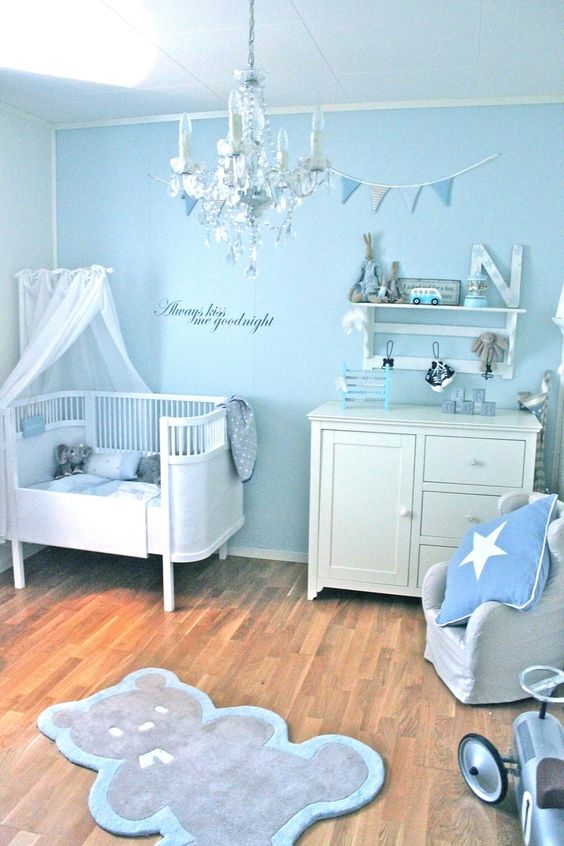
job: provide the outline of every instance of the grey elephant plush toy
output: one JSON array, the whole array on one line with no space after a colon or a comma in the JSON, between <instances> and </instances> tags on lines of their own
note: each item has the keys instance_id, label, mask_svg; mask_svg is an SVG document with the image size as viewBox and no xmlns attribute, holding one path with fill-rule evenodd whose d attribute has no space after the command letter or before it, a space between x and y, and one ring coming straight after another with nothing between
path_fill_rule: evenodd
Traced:
<instances>
[{"instance_id":1,"label":"grey elephant plush toy","mask_svg":"<svg viewBox=\"0 0 564 846\"><path fill-rule=\"evenodd\" d=\"M81 444L75 445L70 447L64 444L59 444L56 448L55 455L58 466L58 468L54 478L57 479L76 474L84 473L86 463L92 452L91 447Z\"/></svg>"}]
</instances>

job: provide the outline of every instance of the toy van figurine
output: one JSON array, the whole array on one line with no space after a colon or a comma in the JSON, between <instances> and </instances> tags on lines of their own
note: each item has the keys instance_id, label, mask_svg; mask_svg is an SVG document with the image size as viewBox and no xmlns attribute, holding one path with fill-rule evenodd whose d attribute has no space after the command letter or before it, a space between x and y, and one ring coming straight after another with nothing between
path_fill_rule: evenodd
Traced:
<instances>
[{"instance_id":1,"label":"toy van figurine","mask_svg":"<svg viewBox=\"0 0 564 846\"><path fill-rule=\"evenodd\" d=\"M409 301L412 304L426 304L437 305L441 303L442 299L441 295L438 289L433 287L417 287L410 290Z\"/></svg>"}]
</instances>

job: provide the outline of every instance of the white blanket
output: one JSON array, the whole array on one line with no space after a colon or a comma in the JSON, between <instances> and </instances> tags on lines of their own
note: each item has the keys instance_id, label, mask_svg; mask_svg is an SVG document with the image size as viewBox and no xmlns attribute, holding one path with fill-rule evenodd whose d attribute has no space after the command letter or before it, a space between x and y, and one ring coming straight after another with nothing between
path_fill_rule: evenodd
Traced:
<instances>
[{"instance_id":1,"label":"white blanket","mask_svg":"<svg viewBox=\"0 0 564 846\"><path fill-rule=\"evenodd\" d=\"M90 474L77 474L33 485L34 489L58 492L64 492L95 496L127 498L146 503L160 495L160 489L158 485L136 481L111 480Z\"/></svg>"}]
</instances>

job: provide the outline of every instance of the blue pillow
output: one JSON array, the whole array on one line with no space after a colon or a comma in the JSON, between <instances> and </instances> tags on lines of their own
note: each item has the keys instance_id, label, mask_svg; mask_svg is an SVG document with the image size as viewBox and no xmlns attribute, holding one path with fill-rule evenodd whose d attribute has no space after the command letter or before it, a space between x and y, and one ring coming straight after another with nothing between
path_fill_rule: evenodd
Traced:
<instances>
[{"instance_id":1,"label":"blue pillow","mask_svg":"<svg viewBox=\"0 0 564 846\"><path fill-rule=\"evenodd\" d=\"M468 530L448 566L445 597L436 620L439 626L464 624L479 605L492 600L500 602L520 610L532 609L539 600L549 572L550 560L546 541L548 526L557 515L557 495L550 495L539 499L512 512Z\"/></svg>"}]
</instances>

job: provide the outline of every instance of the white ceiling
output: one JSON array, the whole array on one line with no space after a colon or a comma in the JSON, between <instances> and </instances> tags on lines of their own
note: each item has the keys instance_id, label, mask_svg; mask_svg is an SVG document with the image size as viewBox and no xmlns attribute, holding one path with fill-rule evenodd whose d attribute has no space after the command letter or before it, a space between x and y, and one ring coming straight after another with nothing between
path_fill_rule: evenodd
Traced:
<instances>
[{"instance_id":1,"label":"white ceiling","mask_svg":"<svg viewBox=\"0 0 564 846\"><path fill-rule=\"evenodd\" d=\"M556 101L564 98L564 0L256 0L256 65L267 71L266 97L269 109L336 105L471 101ZM123 19L157 48L155 66L138 87L132 89L46 77L0 67L0 102L58 125L224 110L233 82L232 69L247 65L248 0L95 0ZM26 0L1 0L0 27L10 5ZM94 45L104 62L105 45Z\"/></svg>"}]
</instances>

